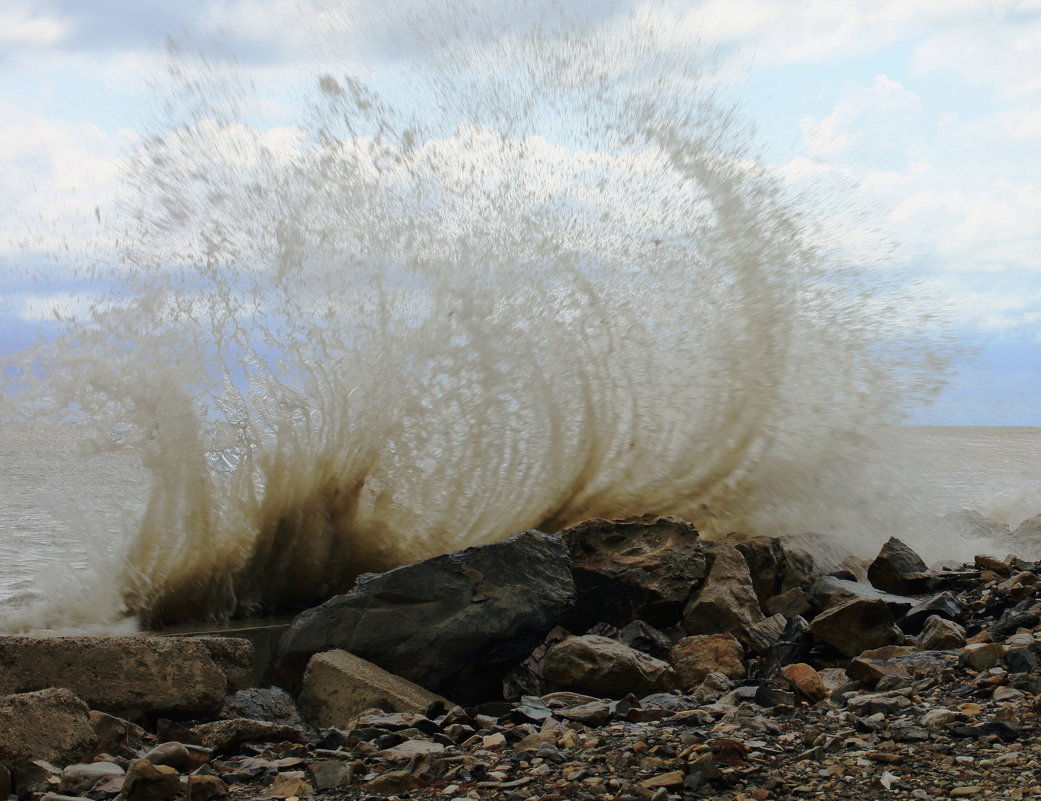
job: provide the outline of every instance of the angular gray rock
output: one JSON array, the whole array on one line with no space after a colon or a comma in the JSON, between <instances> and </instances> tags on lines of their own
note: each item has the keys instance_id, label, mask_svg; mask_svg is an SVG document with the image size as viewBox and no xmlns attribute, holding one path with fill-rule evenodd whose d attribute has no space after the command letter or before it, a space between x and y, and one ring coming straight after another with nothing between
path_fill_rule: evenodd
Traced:
<instances>
[{"instance_id":1,"label":"angular gray rock","mask_svg":"<svg viewBox=\"0 0 1041 801\"><path fill-rule=\"evenodd\" d=\"M123 776L125 772L119 765L109 762L94 762L92 763L76 763L65 767L62 772L60 781L59 790L62 794L81 795L90 790L99 780L116 776Z\"/></svg>"},{"instance_id":2,"label":"angular gray rock","mask_svg":"<svg viewBox=\"0 0 1041 801\"><path fill-rule=\"evenodd\" d=\"M249 688L241 690L227 697L221 710L220 717L228 719L241 718L287 724L301 728L306 728L306 724L300 710L292 696L281 688L270 687L268 688Z\"/></svg>"},{"instance_id":3,"label":"angular gray rock","mask_svg":"<svg viewBox=\"0 0 1041 801\"><path fill-rule=\"evenodd\" d=\"M570 637L551 647L547 654L543 673L548 681L566 690L620 698L630 693L641 695L672 689L676 679L675 673L669 664L608 638L594 635Z\"/></svg>"},{"instance_id":4,"label":"angular gray rock","mask_svg":"<svg viewBox=\"0 0 1041 801\"><path fill-rule=\"evenodd\" d=\"M918 603L916 599L901 595L895 595L878 589L868 584L853 580L837 578L833 576L821 576L810 587L810 599L819 611L853 600L883 600L895 616L901 616Z\"/></svg>"},{"instance_id":5,"label":"angular gray rock","mask_svg":"<svg viewBox=\"0 0 1041 801\"><path fill-rule=\"evenodd\" d=\"M944 591L923 600L911 608L900 620L900 626L906 632L914 634L920 632L928 619L934 615L950 620L956 621L966 613L966 607L955 594L949 591Z\"/></svg>"},{"instance_id":6,"label":"angular gray rock","mask_svg":"<svg viewBox=\"0 0 1041 801\"><path fill-rule=\"evenodd\" d=\"M385 573L362 575L351 590L297 616L280 642L276 676L286 688L298 692L305 666L313 654L334 649L343 649L427 689L465 703L500 695L503 674L512 666L525 658L574 602L575 592L569 552L560 538L534 530L515 534L500 542L472 548L393 569Z\"/></svg>"},{"instance_id":7,"label":"angular gray rock","mask_svg":"<svg viewBox=\"0 0 1041 801\"><path fill-rule=\"evenodd\" d=\"M300 695L300 704L308 720L315 726L347 729L355 717L365 709L378 708L386 712L422 712L431 704L444 699L406 680L342 650L334 650L315 655L310 661L303 680L303 688Z\"/></svg>"}]
</instances>

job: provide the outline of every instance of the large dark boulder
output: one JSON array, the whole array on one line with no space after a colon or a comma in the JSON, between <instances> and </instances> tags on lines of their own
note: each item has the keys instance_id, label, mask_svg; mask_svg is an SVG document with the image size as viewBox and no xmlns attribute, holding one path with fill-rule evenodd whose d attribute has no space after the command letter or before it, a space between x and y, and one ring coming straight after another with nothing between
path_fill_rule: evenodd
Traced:
<instances>
[{"instance_id":1,"label":"large dark boulder","mask_svg":"<svg viewBox=\"0 0 1041 801\"><path fill-rule=\"evenodd\" d=\"M467 549L377 574L363 574L350 591L300 614L291 624L280 644L275 675L284 686L297 692L306 663L313 654L333 649L342 649L426 688L464 704L500 696L502 679L507 670L524 659L575 601L575 589L568 550L561 538L531 529L511 536L501 542Z\"/></svg>"},{"instance_id":2,"label":"large dark boulder","mask_svg":"<svg viewBox=\"0 0 1041 801\"><path fill-rule=\"evenodd\" d=\"M672 626L678 620L693 588L699 586L706 576L706 560L698 533L693 525L677 517L646 515L618 520L590 519L571 526L559 532L573 556L577 601L562 623L571 630L584 632L597 622L622 626L638 618L656 626Z\"/></svg>"},{"instance_id":3,"label":"large dark boulder","mask_svg":"<svg viewBox=\"0 0 1041 801\"><path fill-rule=\"evenodd\" d=\"M913 595L927 592L931 575L926 564L916 552L896 537L891 537L883 546L878 555L868 568L868 579L872 586L885 592L900 595Z\"/></svg>"}]
</instances>

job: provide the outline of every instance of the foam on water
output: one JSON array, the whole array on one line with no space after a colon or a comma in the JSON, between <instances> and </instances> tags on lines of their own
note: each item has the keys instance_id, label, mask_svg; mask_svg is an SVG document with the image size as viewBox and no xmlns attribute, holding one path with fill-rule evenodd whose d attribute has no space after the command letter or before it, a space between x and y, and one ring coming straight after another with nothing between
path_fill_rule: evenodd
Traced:
<instances>
[{"instance_id":1,"label":"foam on water","mask_svg":"<svg viewBox=\"0 0 1041 801\"><path fill-rule=\"evenodd\" d=\"M301 127L258 131L212 89L182 61L182 114L135 152L119 227L124 260L104 276L118 288L55 342L25 357L37 367L22 374L11 394L26 413L76 419L98 445L135 457L151 477L138 512L85 558L91 563L34 603L5 611L6 628L116 621L128 614L153 623L295 609L346 588L357 574L537 527L552 530L586 517L654 512L684 515L709 532L736 529L792 536L815 530L835 552L869 552L893 532L947 556L951 547L922 537L920 504L906 503L879 433L937 385L941 370L929 349L909 343L907 320L880 300L893 290L836 258L837 250L757 159L733 113L715 102L696 71L634 28L488 37L480 49L445 47L436 76L404 78L390 98L342 76L317 79L315 111ZM421 98L395 112L392 99Z\"/></svg>"}]
</instances>

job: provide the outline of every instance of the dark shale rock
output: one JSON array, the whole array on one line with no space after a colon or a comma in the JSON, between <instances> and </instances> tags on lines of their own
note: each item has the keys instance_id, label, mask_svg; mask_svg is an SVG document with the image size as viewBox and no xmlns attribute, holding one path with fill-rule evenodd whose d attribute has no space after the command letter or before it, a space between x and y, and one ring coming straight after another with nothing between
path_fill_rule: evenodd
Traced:
<instances>
[{"instance_id":1,"label":"dark shale rock","mask_svg":"<svg viewBox=\"0 0 1041 801\"><path fill-rule=\"evenodd\" d=\"M934 595L921 601L911 608L900 621L900 626L902 630L910 634L916 634L922 631L927 619L935 615L948 620L958 621L966 614L966 607L955 594L949 591L945 591Z\"/></svg>"},{"instance_id":2,"label":"dark shale rock","mask_svg":"<svg viewBox=\"0 0 1041 801\"><path fill-rule=\"evenodd\" d=\"M903 542L895 537L891 537L882 547L878 555L868 568L868 579L872 586L885 592L901 595L912 595L926 591L931 573L921 557Z\"/></svg>"},{"instance_id":3,"label":"dark shale rock","mask_svg":"<svg viewBox=\"0 0 1041 801\"><path fill-rule=\"evenodd\" d=\"M568 551L560 538L533 530L512 535L502 542L471 548L378 574L362 575L352 590L302 614L293 621L280 644L277 675L284 686L298 691L305 664L313 654L332 649L343 649L430 690L465 703L500 696L502 679L508 669L526 657L574 602L575 590Z\"/></svg>"},{"instance_id":4,"label":"dark shale rock","mask_svg":"<svg viewBox=\"0 0 1041 801\"><path fill-rule=\"evenodd\" d=\"M1025 648L1014 647L1006 650L1004 657L1005 663L1007 668L1010 673L1027 673L1037 667L1038 663L1038 658L1032 651Z\"/></svg>"},{"instance_id":5,"label":"dark shale rock","mask_svg":"<svg viewBox=\"0 0 1041 801\"><path fill-rule=\"evenodd\" d=\"M1018 611L1014 609L1004 613L997 623L989 628L989 633L994 640L1001 640L1014 633L1021 628L1035 628L1041 621L1041 616L1035 611Z\"/></svg>"},{"instance_id":6,"label":"dark shale rock","mask_svg":"<svg viewBox=\"0 0 1041 801\"><path fill-rule=\"evenodd\" d=\"M904 635L896 626L892 615L884 600L853 600L827 610L813 619L809 630L816 638L829 644L847 657L854 657L866 650L887 645L903 645Z\"/></svg>"},{"instance_id":7,"label":"dark shale rock","mask_svg":"<svg viewBox=\"0 0 1041 801\"><path fill-rule=\"evenodd\" d=\"M766 656L766 663L758 675L762 677L771 676L785 665L806 661L809 657L812 644L812 636L809 631L809 624L803 617L797 616L789 620L778 640L770 648Z\"/></svg>"},{"instance_id":8,"label":"dark shale rock","mask_svg":"<svg viewBox=\"0 0 1041 801\"><path fill-rule=\"evenodd\" d=\"M628 624L620 630L618 639L630 647L648 654L654 658L665 660L672 646L671 640L664 634L643 620L636 620Z\"/></svg>"},{"instance_id":9,"label":"dark shale rock","mask_svg":"<svg viewBox=\"0 0 1041 801\"><path fill-rule=\"evenodd\" d=\"M836 578L832 576L822 576L812 584L809 591L811 600L818 611L833 607L852 600L883 600L895 616L901 616L916 605L917 599L885 592L862 582Z\"/></svg>"},{"instance_id":10,"label":"dark shale rock","mask_svg":"<svg viewBox=\"0 0 1041 801\"><path fill-rule=\"evenodd\" d=\"M775 614L758 623L746 627L740 637L741 642L748 646L755 652L764 656L768 654L773 645L779 641L787 626L788 622L784 616L779 614Z\"/></svg>"},{"instance_id":11,"label":"dark shale rock","mask_svg":"<svg viewBox=\"0 0 1041 801\"><path fill-rule=\"evenodd\" d=\"M573 572L577 595L576 603L560 622L573 631L586 632L593 624L604 622L621 627L634 620L641 619L655 625L667 626L676 623L694 587L699 586L706 576L706 560L698 533L693 525L679 518L646 515L618 520L590 519L566 528L560 532L574 560Z\"/></svg>"}]
</instances>

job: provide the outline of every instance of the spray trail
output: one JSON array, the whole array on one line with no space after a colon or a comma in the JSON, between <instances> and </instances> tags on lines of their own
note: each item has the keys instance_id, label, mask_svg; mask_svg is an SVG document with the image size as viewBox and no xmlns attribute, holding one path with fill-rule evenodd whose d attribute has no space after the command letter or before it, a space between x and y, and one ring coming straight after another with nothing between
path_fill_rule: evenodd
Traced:
<instances>
[{"instance_id":1,"label":"spray trail","mask_svg":"<svg viewBox=\"0 0 1041 801\"><path fill-rule=\"evenodd\" d=\"M741 128L687 65L659 53L636 25L625 36L544 32L494 39L476 51L446 51L436 78L413 90L426 99L407 113L354 79L324 76L308 124L265 132L249 126L209 96L136 152L124 214L125 251L116 293L41 356L45 375L35 394L136 454L152 477L149 495L110 572L120 600L98 619L129 613L150 624L298 608L347 587L357 574L536 527L552 530L586 517L654 512L680 514L709 531L745 527L766 533L824 530L847 543L863 534L863 515L875 480L865 473L868 434L932 385L935 376L924 353L886 346L889 326L868 282L812 241L811 227L745 145Z\"/></svg>"}]
</instances>

